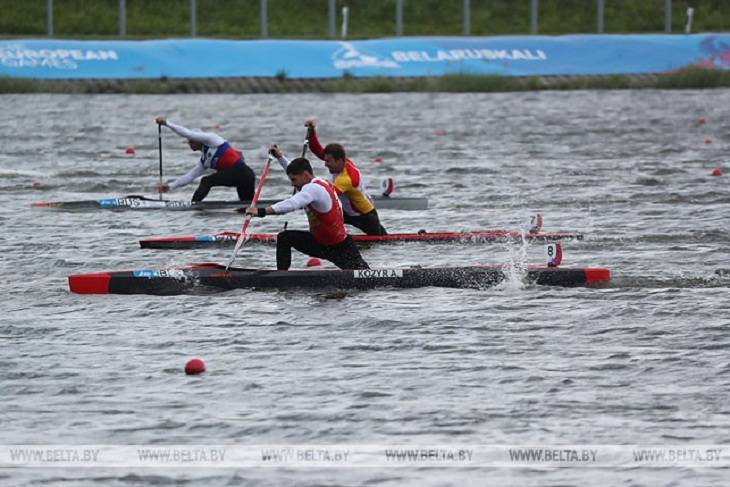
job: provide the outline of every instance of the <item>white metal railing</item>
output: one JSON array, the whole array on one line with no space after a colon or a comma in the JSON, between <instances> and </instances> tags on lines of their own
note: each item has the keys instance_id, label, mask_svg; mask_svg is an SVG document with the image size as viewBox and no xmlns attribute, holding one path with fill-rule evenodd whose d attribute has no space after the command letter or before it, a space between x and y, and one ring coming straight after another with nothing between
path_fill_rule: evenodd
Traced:
<instances>
[{"instance_id":1,"label":"white metal railing","mask_svg":"<svg viewBox=\"0 0 730 487\"><path fill-rule=\"evenodd\" d=\"M404 32L403 27L404 18L403 13L405 0L396 0L395 7L395 35L402 36ZM268 37L268 0L260 0L260 37ZM328 32L330 37L336 37L336 0L328 0ZM538 26L539 0L530 0L530 34L538 34ZM463 35L470 35L471 27L471 9L470 0L463 0ZM126 0L119 0L119 36L127 36L126 13ZM595 0L597 9L596 32L603 33L604 29L605 0ZM47 0L47 33L50 38L54 35L54 0ZM664 0L664 32L671 33L672 15L671 0ZM191 37L197 36L197 0L190 0ZM694 12L693 7L687 7L687 22L685 32L690 33ZM343 9L342 35L344 39L347 35L347 15L348 9L345 5Z\"/></svg>"}]
</instances>

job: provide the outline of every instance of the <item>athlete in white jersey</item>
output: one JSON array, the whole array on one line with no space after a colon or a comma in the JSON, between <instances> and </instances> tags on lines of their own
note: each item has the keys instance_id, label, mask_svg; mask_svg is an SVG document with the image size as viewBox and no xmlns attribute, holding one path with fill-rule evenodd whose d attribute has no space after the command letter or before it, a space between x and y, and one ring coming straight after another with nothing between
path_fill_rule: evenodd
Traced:
<instances>
[{"instance_id":1,"label":"athlete in white jersey","mask_svg":"<svg viewBox=\"0 0 730 487\"><path fill-rule=\"evenodd\" d=\"M217 171L201 179L199 186L192 197L192 201L202 201L207 195L212 187L217 186L236 187L239 200L247 201L253 198L255 183L255 176L251 168L246 165L242 154L231 146L225 139L214 133L191 130L171 122L164 117L157 117L157 123L168 127L181 137L186 138L191 149L202 153L199 161L189 172L169 183L164 183L159 186L160 192L167 192L191 183L210 169Z\"/></svg>"},{"instance_id":2,"label":"athlete in white jersey","mask_svg":"<svg viewBox=\"0 0 730 487\"><path fill-rule=\"evenodd\" d=\"M286 230L277 234L277 270L288 270L291 264L291 249L294 248L308 255L329 260L342 269L368 269L368 265L363 259L351 236L347 233L344 224L342 208L333 186L327 181L314 177L309 160L302 158L297 158L287 165L286 170L291 183L299 192L288 199L265 208L248 208L245 213L261 217L268 215L288 213L297 209L305 209L309 222L309 231Z\"/></svg>"}]
</instances>

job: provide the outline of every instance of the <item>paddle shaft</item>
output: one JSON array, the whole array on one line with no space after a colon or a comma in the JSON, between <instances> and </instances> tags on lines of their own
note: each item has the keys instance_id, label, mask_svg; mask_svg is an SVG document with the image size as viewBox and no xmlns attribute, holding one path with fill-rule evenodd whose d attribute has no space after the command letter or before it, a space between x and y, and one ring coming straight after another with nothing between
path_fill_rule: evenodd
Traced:
<instances>
[{"instance_id":1,"label":"paddle shaft","mask_svg":"<svg viewBox=\"0 0 730 487\"><path fill-rule=\"evenodd\" d=\"M158 124L158 143L159 165L159 185L161 186L163 183L163 173L162 150L162 143L161 130L161 126L162 125ZM160 202L162 199L162 190L158 189L159 196Z\"/></svg>"},{"instance_id":2,"label":"paddle shaft","mask_svg":"<svg viewBox=\"0 0 730 487\"><path fill-rule=\"evenodd\" d=\"M309 143L309 139L308 138L304 140L301 157L303 158L306 154L308 147Z\"/></svg>"},{"instance_id":3,"label":"paddle shaft","mask_svg":"<svg viewBox=\"0 0 730 487\"><path fill-rule=\"evenodd\" d=\"M306 154L308 148L309 142L309 135L312 129L308 129L307 134L307 136L303 144L301 156L303 159ZM285 220L283 228L286 230L288 225L288 220ZM294 188L292 193L292 197L297 192L296 188Z\"/></svg>"},{"instance_id":4,"label":"paddle shaft","mask_svg":"<svg viewBox=\"0 0 730 487\"><path fill-rule=\"evenodd\" d=\"M246 239L246 232L251 220L252 216L253 215L247 214L243 224L241 232L237 240L232 257L226 268L226 271L233 264L238 252L243 245ZM270 154L266 162L254 195L251 201L249 208L254 209L258 201L265 181L269 171L270 164L273 158Z\"/></svg>"}]
</instances>

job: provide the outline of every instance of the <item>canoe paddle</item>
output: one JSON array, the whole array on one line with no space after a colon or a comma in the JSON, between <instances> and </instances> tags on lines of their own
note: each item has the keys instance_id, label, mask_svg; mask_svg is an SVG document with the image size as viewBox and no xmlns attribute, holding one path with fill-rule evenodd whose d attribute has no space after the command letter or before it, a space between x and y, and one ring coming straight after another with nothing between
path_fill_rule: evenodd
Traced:
<instances>
[{"instance_id":1,"label":"canoe paddle","mask_svg":"<svg viewBox=\"0 0 730 487\"><path fill-rule=\"evenodd\" d=\"M308 129L306 138L305 139L303 145L301 156L303 159L305 156L308 148L309 142L309 136L311 129Z\"/></svg>"},{"instance_id":2,"label":"canoe paddle","mask_svg":"<svg viewBox=\"0 0 730 487\"><path fill-rule=\"evenodd\" d=\"M307 135L303 143L302 151L301 153L301 157L304 158L306 154L308 148L309 142L309 136L312 128L308 128L307 133ZM286 230L288 225L288 220L285 220L284 224L283 229ZM297 192L296 188L294 188L292 193L292 197Z\"/></svg>"},{"instance_id":3,"label":"canoe paddle","mask_svg":"<svg viewBox=\"0 0 730 487\"><path fill-rule=\"evenodd\" d=\"M163 183L163 175L162 152L162 143L161 130L161 126L162 125L158 124L158 142L159 164L159 185L158 190L159 196L159 200L162 201L162 192L161 187Z\"/></svg>"},{"instance_id":4,"label":"canoe paddle","mask_svg":"<svg viewBox=\"0 0 730 487\"><path fill-rule=\"evenodd\" d=\"M229 267L233 264L238 252L247 239L246 236L246 232L253 215L247 214L244 221L241 232L238 237L231 260L226 267L226 271L228 271ZM257 187L254 195L251 201L250 208L253 209L256 205L261 193L265 181L269 171L270 164L273 159L273 155L269 154Z\"/></svg>"}]
</instances>

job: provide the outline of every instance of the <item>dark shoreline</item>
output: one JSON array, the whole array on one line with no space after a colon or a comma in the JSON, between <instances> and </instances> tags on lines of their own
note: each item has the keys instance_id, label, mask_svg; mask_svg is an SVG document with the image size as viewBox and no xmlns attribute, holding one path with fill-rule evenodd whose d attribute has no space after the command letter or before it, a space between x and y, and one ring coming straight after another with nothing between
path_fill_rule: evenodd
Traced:
<instances>
[{"instance_id":1,"label":"dark shoreline","mask_svg":"<svg viewBox=\"0 0 730 487\"><path fill-rule=\"evenodd\" d=\"M319 79L257 78L224 78L113 80L104 79L86 80L47 80L8 78L0 78L0 94L17 93L128 94L234 93L239 94L272 93L379 93L402 92L499 92L553 90L618 89L692 89L730 87L730 72L716 69L689 68L666 74L630 75L513 77L458 74L429 78L358 78L350 77Z\"/></svg>"}]
</instances>

